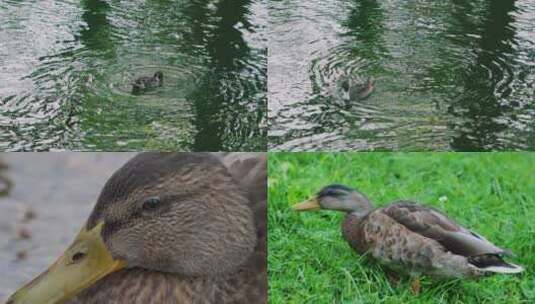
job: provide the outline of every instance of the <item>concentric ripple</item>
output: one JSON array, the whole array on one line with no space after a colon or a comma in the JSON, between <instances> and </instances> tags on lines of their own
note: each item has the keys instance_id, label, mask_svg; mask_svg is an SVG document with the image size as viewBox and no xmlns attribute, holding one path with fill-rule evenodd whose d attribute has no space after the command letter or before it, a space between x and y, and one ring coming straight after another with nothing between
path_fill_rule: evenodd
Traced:
<instances>
[{"instance_id":1,"label":"concentric ripple","mask_svg":"<svg viewBox=\"0 0 535 304\"><path fill-rule=\"evenodd\" d=\"M535 144L533 86L534 80L534 52L535 8L527 1L474 1L467 3L460 1L353 1L286 1L271 4L273 26L270 32L269 58L269 148L273 150L398 150L521 150L533 148ZM341 80L348 77L364 82L371 77L375 79L375 88L370 97L363 100L345 98L340 86Z\"/></svg>"},{"instance_id":2,"label":"concentric ripple","mask_svg":"<svg viewBox=\"0 0 535 304\"><path fill-rule=\"evenodd\" d=\"M0 6L0 40L8 42L0 45L0 108L0 150L39 150L62 149L89 150L140 150L144 149L185 150L205 149L212 150L261 150L265 148L266 125L262 122L266 114L266 39L258 32L266 25L256 20L264 14L260 1L107 1L85 0L81 1L59 0L33 1L4 1ZM131 94L131 85L137 77L150 75L159 70L164 73L164 83L161 87L137 96Z\"/></svg>"}]
</instances>

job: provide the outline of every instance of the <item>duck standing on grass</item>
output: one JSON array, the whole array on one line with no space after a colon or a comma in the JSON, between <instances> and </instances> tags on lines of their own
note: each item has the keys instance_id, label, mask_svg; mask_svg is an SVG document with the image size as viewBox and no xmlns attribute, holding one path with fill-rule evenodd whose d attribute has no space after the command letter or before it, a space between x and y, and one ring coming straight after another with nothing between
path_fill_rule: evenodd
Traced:
<instances>
[{"instance_id":1,"label":"duck standing on grass","mask_svg":"<svg viewBox=\"0 0 535 304\"><path fill-rule=\"evenodd\" d=\"M132 86L132 94L137 95L141 94L147 91L154 89L163 85L163 74L161 71L157 71L152 77L144 76L139 78L135 80Z\"/></svg>"},{"instance_id":2,"label":"duck standing on grass","mask_svg":"<svg viewBox=\"0 0 535 304\"><path fill-rule=\"evenodd\" d=\"M374 209L368 198L358 191L343 185L330 185L322 189L314 198L293 206L293 210L302 211L324 209L342 211L347 213L342 225L342 233L344 238L357 253L362 254L367 252L380 263L397 272L405 272L417 278L422 274L440 278L475 278L496 273L510 274L519 273L525 270L520 266L506 262L502 257L512 255L509 251L498 247L479 235L459 225L442 213L432 208L420 205L410 201L398 201L382 208ZM419 290L419 279L413 281L412 289L417 293Z\"/></svg>"},{"instance_id":3,"label":"duck standing on grass","mask_svg":"<svg viewBox=\"0 0 535 304\"><path fill-rule=\"evenodd\" d=\"M58 303L171 304L194 303L267 303L266 216L266 158L260 153L217 155L206 153L144 153L135 157L113 174L104 187L92 213L73 243L52 266L10 297L8 304L29 303L52 304Z\"/></svg>"}]
</instances>

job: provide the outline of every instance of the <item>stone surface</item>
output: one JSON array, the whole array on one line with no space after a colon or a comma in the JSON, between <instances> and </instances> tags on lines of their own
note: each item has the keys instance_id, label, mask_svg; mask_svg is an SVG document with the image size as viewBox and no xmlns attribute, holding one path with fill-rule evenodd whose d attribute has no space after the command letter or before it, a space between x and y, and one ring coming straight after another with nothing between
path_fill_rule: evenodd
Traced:
<instances>
[{"instance_id":1,"label":"stone surface","mask_svg":"<svg viewBox=\"0 0 535 304\"><path fill-rule=\"evenodd\" d=\"M103 185L112 173L134 155L133 153L2 153L0 157L9 167L1 172L14 184L9 195L0 197L0 274L0 303L4 302L11 293L50 266L69 244L82 226L90 213ZM31 237L20 237L20 231Z\"/></svg>"}]
</instances>

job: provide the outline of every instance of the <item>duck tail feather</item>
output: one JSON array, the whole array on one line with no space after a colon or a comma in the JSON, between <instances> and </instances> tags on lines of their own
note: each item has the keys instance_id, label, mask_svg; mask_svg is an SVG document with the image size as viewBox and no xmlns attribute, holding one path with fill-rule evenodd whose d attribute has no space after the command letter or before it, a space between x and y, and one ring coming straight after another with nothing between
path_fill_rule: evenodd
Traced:
<instances>
[{"instance_id":1,"label":"duck tail feather","mask_svg":"<svg viewBox=\"0 0 535 304\"><path fill-rule=\"evenodd\" d=\"M521 273L525 269L521 266L506 262L502 257L501 254L483 254L485 255L472 256L468 258L469 263L473 264L475 266L484 271L499 273L510 273L508 274L516 273Z\"/></svg>"},{"instance_id":2,"label":"duck tail feather","mask_svg":"<svg viewBox=\"0 0 535 304\"><path fill-rule=\"evenodd\" d=\"M504 262L505 265L491 266L483 268L480 268L481 270L491 272L497 273L512 274L520 273L524 271L525 269L521 266L514 264L510 263L506 263Z\"/></svg>"}]
</instances>

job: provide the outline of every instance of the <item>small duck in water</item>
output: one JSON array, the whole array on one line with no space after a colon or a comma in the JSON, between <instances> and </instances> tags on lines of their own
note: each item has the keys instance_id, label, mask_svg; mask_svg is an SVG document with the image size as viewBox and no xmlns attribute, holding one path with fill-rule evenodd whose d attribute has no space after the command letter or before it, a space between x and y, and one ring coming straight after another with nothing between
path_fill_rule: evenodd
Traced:
<instances>
[{"instance_id":1,"label":"small duck in water","mask_svg":"<svg viewBox=\"0 0 535 304\"><path fill-rule=\"evenodd\" d=\"M365 83L356 83L357 80L354 78L349 76L342 79L341 78L340 87L342 90L344 98L348 100L362 100L367 98L373 93L375 80L370 76Z\"/></svg>"},{"instance_id":2,"label":"small duck in water","mask_svg":"<svg viewBox=\"0 0 535 304\"><path fill-rule=\"evenodd\" d=\"M132 94L137 95L141 94L147 91L163 85L163 74L161 71L157 71L152 77L145 76L137 78L135 81L132 86Z\"/></svg>"}]
</instances>

